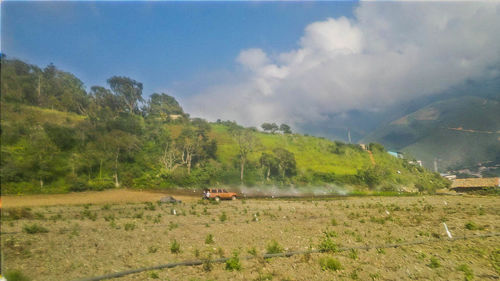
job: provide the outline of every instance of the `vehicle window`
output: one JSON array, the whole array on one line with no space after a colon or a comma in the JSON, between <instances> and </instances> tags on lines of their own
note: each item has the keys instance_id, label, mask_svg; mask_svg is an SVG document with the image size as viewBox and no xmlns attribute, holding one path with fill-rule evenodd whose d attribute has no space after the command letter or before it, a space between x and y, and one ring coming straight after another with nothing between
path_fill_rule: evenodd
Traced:
<instances>
[{"instance_id":1,"label":"vehicle window","mask_svg":"<svg viewBox=\"0 0 500 281\"><path fill-rule=\"evenodd\" d=\"M218 192L220 193L224 192L220 189L218 189Z\"/></svg>"},{"instance_id":2,"label":"vehicle window","mask_svg":"<svg viewBox=\"0 0 500 281\"><path fill-rule=\"evenodd\" d=\"M227 190L223 189L223 192L227 193Z\"/></svg>"}]
</instances>

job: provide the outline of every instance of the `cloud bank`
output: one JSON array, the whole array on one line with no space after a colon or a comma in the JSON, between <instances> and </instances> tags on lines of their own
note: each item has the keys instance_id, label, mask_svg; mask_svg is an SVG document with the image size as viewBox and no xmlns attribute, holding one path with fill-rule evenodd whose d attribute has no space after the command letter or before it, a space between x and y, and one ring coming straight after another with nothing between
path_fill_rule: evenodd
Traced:
<instances>
[{"instance_id":1,"label":"cloud bank","mask_svg":"<svg viewBox=\"0 0 500 281\"><path fill-rule=\"evenodd\" d=\"M211 119L235 120L246 125L258 126L263 122L281 122L297 125L326 120L330 114L341 114L352 109L374 111L381 110L393 104L426 95L436 94L465 81L500 76L498 68L500 61L500 3L371 3L363 2L355 9L353 18L331 18L309 24L298 42L298 47L287 52L271 55L258 47L242 50L236 60L243 72L235 78L209 88L194 96L187 103L189 112Z\"/></svg>"}]
</instances>

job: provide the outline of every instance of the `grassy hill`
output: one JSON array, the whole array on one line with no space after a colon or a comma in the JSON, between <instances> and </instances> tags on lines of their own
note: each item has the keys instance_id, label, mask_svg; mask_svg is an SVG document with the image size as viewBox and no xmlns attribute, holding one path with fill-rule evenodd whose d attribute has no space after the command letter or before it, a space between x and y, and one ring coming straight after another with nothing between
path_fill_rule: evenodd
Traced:
<instances>
[{"instance_id":1,"label":"grassy hill","mask_svg":"<svg viewBox=\"0 0 500 281\"><path fill-rule=\"evenodd\" d=\"M390 123L366 137L364 141L375 141L383 143L388 149L406 152L418 159L423 160L425 166L432 169L434 160L437 159L439 168L443 171L448 168L473 165L479 162L500 160L500 102L490 99L468 96L438 101Z\"/></svg>"},{"instance_id":2,"label":"grassy hill","mask_svg":"<svg viewBox=\"0 0 500 281\"><path fill-rule=\"evenodd\" d=\"M1 160L0 179L2 183L2 193L47 193L104 189L122 187L146 189L157 189L178 187L237 186L265 186L314 188L320 186L339 186L351 189L393 190L417 188L421 190L432 190L447 184L440 177L387 154L381 145L374 144L370 146L374 162L368 153L359 146L316 137L292 134L287 131L268 133L261 132L254 128L244 128L234 122L222 121L211 123L199 118L191 118L173 97L163 93L153 93L146 98L142 96L143 84L128 77L114 76L107 80L108 87L94 86L87 90L79 79L70 73L59 70L52 64L43 69L17 60L9 60L2 56L1 111Z\"/></svg>"}]
</instances>

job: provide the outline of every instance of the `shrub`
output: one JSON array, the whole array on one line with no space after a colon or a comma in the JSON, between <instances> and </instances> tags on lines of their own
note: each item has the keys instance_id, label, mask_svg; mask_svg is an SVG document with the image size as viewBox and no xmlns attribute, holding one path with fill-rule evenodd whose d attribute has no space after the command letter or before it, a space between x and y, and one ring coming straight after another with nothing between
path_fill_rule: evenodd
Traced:
<instances>
[{"instance_id":1,"label":"shrub","mask_svg":"<svg viewBox=\"0 0 500 281\"><path fill-rule=\"evenodd\" d=\"M338 224L337 220L334 218L332 218L331 221L331 225L333 226L337 226Z\"/></svg>"},{"instance_id":2,"label":"shrub","mask_svg":"<svg viewBox=\"0 0 500 281\"><path fill-rule=\"evenodd\" d=\"M273 254L282 253L284 250L284 248L280 245L279 244L276 240L272 240L267 246L266 248L267 254Z\"/></svg>"},{"instance_id":3,"label":"shrub","mask_svg":"<svg viewBox=\"0 0 500 281\"><path fill-rule=\"evenodd\" d=\"M177 254L180 253L180 245L175 239L171 242L170 249L171 253Z\"/></svg>"},{"instance_id":4,"label":"shrub","mask_svg":"<svg viewBox=\"0 0 500 281\"><path fill-rule=\"evenodd\" d=\"M241 263L237 252L234 252L231 258L230 258L226 261L226 265L225 269L230 271L237 270L237 271L241 270Z\"/></svg>"},{"instance_id":5,"label":"shrub","mask_svg":"<svg viewBox=\"0 0 500 281\"><path fill-rule=\"evenodd\" d=\"M337 271L342 269L343 268L340 262L336 259L332 257L322 257L321 259L320 257L319 263L320 265L322 270L328 270Z\"/></svg>"},{"instance_id":6,"label":"shrub","mask_svg":"<svg viewBox=\"0 0 500 281\"><path fill-rule=\"evenodd\" d=\"M208 234L206 237L205 242L205 244L213 244L214 242L213 236L212 234Z\"/></svg>"},{"instance_id":7,"label":"shrub","mask_svg":"<svg viewBox=\"0 0 500 281\"><path fill-rule=\"evenodd\" d=\"M44 233L46 233L50 231L46 228L37 224L33 224L31 225L24 225L23 227L23 231L29 234Z\"/></svg>"},{"instance_id":8,"label":"shrub","mask_svg":"<svg viewBox=\"0 0 500 281\"><path fill-rule=\"evenodd\" d=\"M151 272L150 275L151 278L154 279L159 279L159 277L158 273L154 272Z\"/></svg>"}]
</instances>

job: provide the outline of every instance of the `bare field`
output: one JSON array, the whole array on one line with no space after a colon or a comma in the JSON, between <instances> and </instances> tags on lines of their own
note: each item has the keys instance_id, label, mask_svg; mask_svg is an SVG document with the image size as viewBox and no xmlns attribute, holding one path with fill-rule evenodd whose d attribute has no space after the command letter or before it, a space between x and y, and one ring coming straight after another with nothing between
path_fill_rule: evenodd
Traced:
<instances>
[{"instance_id":1,"label":"bare field","mask_svg":"<svg viewBox=\"0 0 500 281\"><path fill-rule=\"evenodd\" d=\"M116 203L129 203L138 202L157 201L166 194L159 192L140 191L123 189L112 189L114 190L109 190L97 192L93 191L63 194L52 194L30 195L3 195L2 198L3 208L25 207L45 206L62 205L93 204ZM176 194L175 196L182 200L194 200L194 196L188 196L184 194L180 195Z\"/></svg>"},{"instance_id":2,"label":"bare field","mask_svg":"<svg viewBox=\"0 0 500 281\"><path fill-rule=\"evenodd\" d=\"M210 203L191 197L181 204L157 204L155 200L164 195L158 193L159 197L151 197L151 203L103 203L108 201L97 201L93 204L36 206L27 209L9 207L6 199L2 216L2 250L4 271L18 270L34 280L69 280L178 261L228 257L237 252L240 257L259 256L269 251L272 240L279 245L273 250L294 251L323 248L332 251L281 258L240 260L241 270L226 270L226 265L207 262L203 265L150 271L129 275L115 280L498 280L500 267L500 236L449 241L443 225L444 221L454 237L500 232L500 201L498 197L464 196L380 197L355 197L320 199L253 199ZM428 244L365 250L334 251L336 247L343 247L411 242L429 240ZM179 253L175 252L174 240L179 246ZM328 257L337 261L329 263Z\"/></svg>"}]
</instances>

